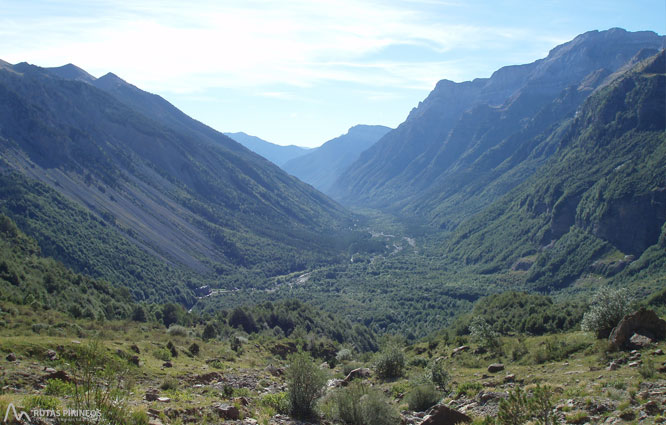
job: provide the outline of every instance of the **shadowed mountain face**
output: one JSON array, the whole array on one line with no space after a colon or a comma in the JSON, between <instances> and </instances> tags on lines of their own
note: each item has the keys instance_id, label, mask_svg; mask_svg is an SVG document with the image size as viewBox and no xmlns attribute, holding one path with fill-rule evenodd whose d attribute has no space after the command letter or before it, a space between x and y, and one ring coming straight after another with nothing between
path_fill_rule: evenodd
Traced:
<instances>
[{"instance_id":1,"label":"shadowed mountain face","mask_svg":"<svg viewBox=\"0 0 666 425\"><path fill-rule=\"evenodd\" d=\"M460 83L442 80L425 100L412 111L406 121L362 154L335 183L329 193L344 203L385 208L407 215L421 215L440 228L453 228L470 214L477 212L525 180L555 151L555 147L544 142L558 129L562 122L573 117L584 100L597 88L604 85L612 74L654 53L664 45L664 38L650 32L631 33L620 29L585 33L551 51L547 57L530 64L506 67L497 71L489 78Z\"/></svg>"},{"instance_id":2,"label":"shadowed mountain face","mask_svg":"<svg viewBox=\"0 0 666 425\"><path fill-rule=\"evenodd\" d=\"M522 257L522 269L528 269L527 283L540 290L558 289L569 284L584 273L590 272L623 280L638 278L649 270L650 281L656 281L666 273L665 235L666 207L666 53L662 52L641 62L627 72L616 74L610 81L587 99L577 113L575 118L564 123L561 129L544 142L554 153L531 177L477 215L462 223L444 245L447 253L468 264L475 264L486 271L505 269Z\"/></svg>"},{"instance_id":3,"label":"shadowed mountain face","mask_svg":"<svg viewBox=\"0 0 666 425\"><path fill-rule=\"evenodd\" d=\"M154 265L161 264L201 277L227 274L239 268L259 268L265 275L301 270L308 264L335 258L333 238L349 225L351 217L344 209L323 195L222 134L188 117L160 97L142 91L112 74L96 79L72 65L47 70L26 64L10 65L3 62L0 68L0 154L3 184L0 194L0 209L42 244L44 251L81 271L115 280L127 279L126 283L145 280L146 269L117 275L117 269L132 252ZM81 246L62 246L74 238L80 240ZM174 282L185 278L175 272L169 278ZM127 247L111 253L110 245ZM96 240L106 248L90 246Z\"/></svg>"},{"instance_id":4,"label":"shadowed mountain face","mask_svg":"<svg viewBox=\"0 0 666 425\"><path fill-rule=\"evenodd\" d=\"M243 132L237 132L235 133L223 133L227 136L277 165L282 167L287 162L293 159L308 153L310 149L292 145L284 146L274 144L257 137L249 135Z\"/></svg>"},{"instance_id":5,"label":"shadowed mountain face","mask_svg":"<svg viewBox=\"0 0 666 425\"><path fill-rule=\"evenodd\" d=\"M353 127L345 134L329 141L305 154L289 161L283 165L283 169L305 182L310 184L322 192L327 193L333 184L347 169L353 163L358 159L361 153L373 145L391 129L384 126L357 125Z\"/></svg>"}]
</instances>

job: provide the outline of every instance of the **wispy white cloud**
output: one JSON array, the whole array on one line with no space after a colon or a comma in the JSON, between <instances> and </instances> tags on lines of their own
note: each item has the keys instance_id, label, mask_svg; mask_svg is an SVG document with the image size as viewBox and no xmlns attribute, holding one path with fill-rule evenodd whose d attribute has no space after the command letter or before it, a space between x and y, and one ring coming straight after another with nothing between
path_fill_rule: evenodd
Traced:
<instances>
[{"instance_id":1,"label":"wispy white cloud","mask_svg":"<svg viewBox=\"0 0 666 425\"><path fill-rule=\"evenodd\" d=\"M455 71L454 62L444 60L445 54L465 44L467 49L525 35L508 28L479 28L474 26L443 22L406 7L401 3L382 1L321 0L315 1L296 0L281 2L254 0L241 2L200 0L192 2L158 1L96 0L75 13L72 6L51 9L47 16L36 12L29 16L18 16L26 11L16 10L0 20L2 53L9 61L30 60L42 65L54 66L68 60L96 74L112 71L145 88L176 93L192 93L214 87L253 87L277 84L305 87L325 81L349 81L377 86L390 85L401 87L430 87L443 76L455 78L462 73ZM398 44L426 46L442 57L441 61L417 62L399 59L363 62L366 57ZM53 5L64 2L46 2Z\"/></svg>"}]
</instances>

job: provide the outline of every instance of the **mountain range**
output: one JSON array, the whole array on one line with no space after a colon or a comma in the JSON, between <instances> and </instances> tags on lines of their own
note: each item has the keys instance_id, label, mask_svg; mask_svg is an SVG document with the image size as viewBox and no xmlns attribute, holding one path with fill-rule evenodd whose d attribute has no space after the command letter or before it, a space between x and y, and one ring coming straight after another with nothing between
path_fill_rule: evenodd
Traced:
<instances>
[{"instance_id":1,"label":"mountain range","mask_svg":"<svg viewBox=\"0 0 666 425\"><path fill-rule=\"evenodd\" d=\"M306 154L310 149L293 145L283 146L272 143L255 136L249 135L243 132L225 132L224 134L247 148L281 167L287 162L295 158Z\"/></svg>"},{"instance_id":2,"label":"mountain range","mask_svg":"<svg viewBox=\"0 0 666 425\"><path fill-rule=\"evenodd\" d=\"M360 154L372 146L391 129L384 126L357 125L350 128L347 133L326 142L321 146L291 160L282 165L283 169L303 181L313 186L320 191L327 194L334 183L348 168L352 164L359 158Z\"/></svg>"},{"instance_id":3,"label":"mountain range","mask_svg":"<svg viewBox=\"0 0 666 425\"><path fill-rule=\"evenodd\" d=\"M161 287L168 293L187 293L203 279L224 279L238 269L251 269L262 275L287 273L335 256L339 238L352 223L352 216L339 205L226 136L190 118L158 96L140 90L111 73L96 79L73 65L47 69L23 63L14 65L3 62L0 67L0 153L3 183L0 192L0 209L41 244L43 252L82 272L133 286L138 300L164 296L147 287Z\"/></svg>"},{"instance_id":4,"label":"mountain range","mask_svg":"<svg viewBox=\"0 0 666 425\"><path fill-rule=\"evenodd\" d=\"M381 312L379 329L393 331L418 323L420 335L451 318L436 312L448 308L451 317L487 292L503 289L573 293L608 282L631 287L645 295L661 287L666 277L666 197L665 82L664 37L654 33L613 30L588 32L551 50L547 57L529 64L504 67L490 77L459 83L442 80L396 130L378 126L354 126L345 134L282 164L283 169L223 134L191 118L160 97L137 88L111 73L97 79L72 64L57 68L0 62L0 212L40 246L41 253L60 261L75 272L128 289L136 301L174 300L188 307L195 303L194 289L205 284L231 291L225 301L302 296L368 324ZM422 302L430 294L436 294L437 301ZM236 288L267 289L240 293ZM369 215L359 216L341 205Z\"/></svg>"},{"instance_id":5,"label":"mountain range","mask_svg":"<svg viewBox=\"0 0 666 425\"><path fill-rule=\"evenodd\" d=\"M597 88L605 84L613 73L630 64L633 58L643 50L642 57L653 54L664 45L664 37L651 32L631 33L618 28L605 31L591 31L551 50L547 57L529 64L503 67L490 77L459 83L441 80L427 98L411 111L406 121L361 155L332 187L330 195L346 204L379 207L407 215L420 215L441 228L453 227L469 214L478 211L528 177L552 151L547 150L535 153L534 149L541 139L552 133L561 121L572 117L585 99Z\"/></svg>"}]
</instances>

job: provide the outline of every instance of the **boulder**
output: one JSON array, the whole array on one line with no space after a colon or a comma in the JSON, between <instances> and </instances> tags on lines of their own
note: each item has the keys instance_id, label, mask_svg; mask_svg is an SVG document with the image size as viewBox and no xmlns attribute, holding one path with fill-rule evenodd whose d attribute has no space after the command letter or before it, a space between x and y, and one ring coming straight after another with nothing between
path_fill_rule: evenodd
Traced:
<instances>
[{"instance_id":1,"label":"boulder","mask_svg":"<svg viewBox=\"0 0 666 425\"><path fill-rule=\"evenodd\" d=\"M467 423L472 422L472 419L468 416L456 410L450 408L441 404L432 408L430 413L420 425L454 425L463 422Z\"/></svg>"},{"instance_id":2,"label":"boulder","mask_svg":"<svg viewBox=\"0 0 666 425\"><path fill-rule=\"evenodd\" d=\"M226 404L221 404L217 406L216 405L215 410L220 418L224 419L233 420L238 420L240 416L239 409L234 406Z\"/></svg>"},{"instance_id":3,"label":"boulder","mask_svg":"<svg viewBox=\"0 0 666 425\"><path fill-rule=\"evenodd\" d=\"M68 382L71 383L75 382L75 379L70 376L67 372L60 370L61 371L56 371L48 374L42 377L41 380L43 382L54 379L58 379L64 382Z\"/></svg>"},{"instance_id":4,"label":"boulder","mask_svg":"<svg viewBox=\"0 0 666 425\"><path fill-rule=\"evenodd\" d=\"M631 314L625 316L612 331L609 337L609 341L613 347L618 349L635 348L641 348L632 346L631 337L636 334L658 341L666 338L666 321L660 318L653 310L641 309Z\"/></svg>"},{"instance_id":5,"label":"boulder","mask_svg":"<svg viewBox=\"0 0 666 425\"><path fill-rule=\"evenodd\" d=\"M646 336L635 333L631 336L631 337L629 341L630 342L630 346L640 348L640 349L649 347L650 345L654 344L654 341L650 338Z\"/></svg>"},{"instance_id":6,"label":"boulder","mask_svg":"<svg viewBox=\"0 0 666 425\"><path fill-rule=\"evenodd\" d=\"M371 370L367 368L358 368L349 372L347 376L343 381L342 385L345 386L351 382L353 380L359 378L367 378L371 376Z\"/></svg>"},{"instance_id":7,"label":"boulder","mask_svg":"<svg viewBox=\"0 0 666 425\"><path fill-rule=\"evenodd\" d=\"M496 373L500 371L504 370L505 367L504 364L500 363L495 363L490 365L489 365L487 370L488 370L489 373Z\"/></svg>"},{"instance_id":8,"label":"boulder","mask_svg":"<svg viewBox=\"0 0 666 425\"><path fill-rule=\"evenodd\" d=\"M158 390L154 389L148 389L145 394L145 400L150 402L158 400L159 394Z\"/></svg>"},{"instance_id":9,"label":"boulder","mask_svg":"<svg viewBox=\"0 0 666 425\"><path fill-rule=\"evenodd\" d=\"M452 352L451 357L454 357L459 354L470 349L470 347L466 345L464 345L454 349Z\"/></svg>"},{"instance_id":10,"label":"boulder","mask_svg":"<svg viewBox=\"0 0 666 425\"><path fill-rule=\"evenodd\" d=\"M268 372L275 377L284 375L285 371L283 368L277 367L271 364L269 364L264 370Z\"/></svg>"},{"instance_id":11,"label":"boulder","mask_svg":"<svg viewBox=\"0 0 666 425\"><path fill-rule=\"evenodd\" d=\"M291 341L284 341L282 342L278 342L271 347L270 350L273 355L276 355L284 359L290 354L292 354L298 351L297 347L295 343Z\"/></svg>"},{"instance_id":12,"label":"boulder","mask_svg":"<svg viewBox=\"0 0 666 425\"><path fill-rule=\"evenodd\" d=\"M138 367L139 366L141 366L141 362L139 356L135 355L134 355L130 357L128 361Z\"/></svg>"}]
</instances>

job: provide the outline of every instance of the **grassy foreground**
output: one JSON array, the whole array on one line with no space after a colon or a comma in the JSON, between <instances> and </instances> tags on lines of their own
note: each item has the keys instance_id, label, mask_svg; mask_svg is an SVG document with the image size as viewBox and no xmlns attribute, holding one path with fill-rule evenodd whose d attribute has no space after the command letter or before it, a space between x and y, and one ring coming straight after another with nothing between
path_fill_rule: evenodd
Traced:
<instances>
[{"instance_id":1,"label":"grassy foreground","mask_svg":"<svg viewBox=\"0 0 666 425\"><path fill-rule=\"evenodd\" d=\"M230 423L247 424L297 424L289 415L289 354L308 346L307 336L282 338L263 333L202 340L203 326L183 327L125 321L103 322L73 319L54 311L34 311L27 307L4 303L0 310L0 412L3 417L10 403L20 411L76 409L101 409L101 423L136 424ZM499 405L519 388L528 394L536 388L549 388L548 407L559 423L666 423L663 412L666 399L665 342L634 353L610 351L606 343L585 332L571 332L537 337L502 337L492 351L482 354L475 343L452 357L454 349L468 343L467 337L432 337L407 346L401 338L385 338L383 350L377 353L358 353L351 347L339 347L336 357L326 362L316 357L312 360L329 382L316 405L316 415L310 422L333 424L345 417L339 395L356 388L379 390L389 410L400 413L403 423L420 424L428 408L440 402L469 415L477 424L488 423L498 417ZM359 377L354 384L341 388L340 383L352 369L368 368L371 375ZM62 418L44 418L42 423L70 423ZM489 373L488 366L501 362L503 369ZM620 366L615 370L607 369L612 360Z\"/></svg>"}]
</instances>

